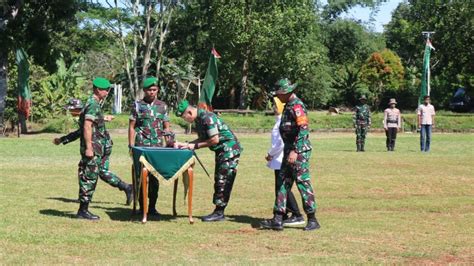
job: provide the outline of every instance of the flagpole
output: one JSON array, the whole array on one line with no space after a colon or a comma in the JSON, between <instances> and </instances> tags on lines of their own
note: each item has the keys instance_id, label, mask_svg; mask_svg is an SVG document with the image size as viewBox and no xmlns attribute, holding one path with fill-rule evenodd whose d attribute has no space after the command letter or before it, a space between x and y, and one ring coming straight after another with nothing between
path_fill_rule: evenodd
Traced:
<instances>
[{"instance_id":1,"label":"flagpole","mask_svg":"<svg viewBox=\"0 0 474 266\"><path fill-rule=\"evenodd\" d=\"M427 95L430 96L431 87L430 86L430 62L428 62L427 77ZM426 42L424 43L430 42L430 37L436 32L432 31L422 31L422 36L423 34L426 38Z\"/></svg>"}]
</instances>

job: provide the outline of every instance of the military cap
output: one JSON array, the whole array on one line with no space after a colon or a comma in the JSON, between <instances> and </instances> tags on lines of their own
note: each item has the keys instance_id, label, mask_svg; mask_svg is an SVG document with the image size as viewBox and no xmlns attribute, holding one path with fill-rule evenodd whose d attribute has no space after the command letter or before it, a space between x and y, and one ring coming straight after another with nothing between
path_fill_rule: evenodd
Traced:
<instances>
[{"instance_id":1,"label":"military cap","mask_svg":"<svg viewBox=\"0 0 474 266\"><path fill-rule=\"evenodd\" d=\"M391 98L389 101L389 105L392 104L397 104L396 99L395 98Z\"/></svg>"},{"instance_id":2,"label":"military cap","mask_svg":"<svg viewBox=\"0 0 474 266\"><path fill-rule=\"evenodd\" d=\"M295 84L291 84L291 82L286 78L282 79L280 79L275 85L275 93L276 95L281 94L287 94L292 92L296 89L297 85L295 82Z\"/></svg>"},{"instance_id":3,"label":"military cap","mask_svg":"<svg viewBox=\"0 0 474 266\"><path fill-rule=\"evenodd\" d=\"M189 106L189 102L185 99L184 99L180 101L175 112L176 116L181 117L188 107Z\"/></svg>"},{"instance_id":4,"label":"military cap","mask_svg":"<svg viewBox=\"0 0 474 266\"><path fill-rule=\"evenodd\" d=\"M98 89L101 90L108 90L111 86L110 81L106 79L101 77L98 77L93 80L93 86Z\"/></svg>"},{"instance_id":5,"label":"military cap","mask_svg":"<svg viewBox=\"0 0 474 266\"><path fill-rule=\"evenodd\" d=\"M367 100L367 99L365 95L363 95L358 99L361 100Z\"/></svg>"},{"instance_id":6,"label":"military cap","mask_svg":"<svg viewBox=\"0 0 474 266\"><path fill-rule=\"evenodd\" d=\"M158 79L155 77L149 77L147 78L146 78L143 84L143 89L146 89L154 85L158 85Z\"/></svg>"}]
</instances>

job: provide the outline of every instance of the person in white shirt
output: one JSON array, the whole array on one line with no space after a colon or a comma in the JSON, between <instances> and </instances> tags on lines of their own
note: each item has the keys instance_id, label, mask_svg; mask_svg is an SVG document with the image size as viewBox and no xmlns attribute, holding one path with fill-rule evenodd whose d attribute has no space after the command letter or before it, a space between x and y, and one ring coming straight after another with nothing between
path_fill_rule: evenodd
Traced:
<instances>
[{"instance_id":1,"label":"person in white shirt","mask_svg":"<svg viewBox=\"0 0 474 266\"><path fill-rule=\"evenodd\" d=\"M418 117L418 126L420 129L420 147L422 152L429 152L430 148L432 128L436 127L435 126L435 110L434 106L430 104L430 96L426 95L428 96L424 96L424 103L419 106L417 111Z\"/></svg>"},{"instance_id":2,"label":"person in white shirt","mask_svg":"<svg viewBox=\"0 0 474 266\"><path fill-rule=\"evenodd\" d=\"M281 119L281 114L285 105L276 97L274 97L274 102L275 124L272 130L271 139L271 147L268 151L267 155L265 158L267 161L267 166L275 171L275 195L277 195L279 189L282 182L279 178L279 174L282 163L283 156L283 152L284 144L280 134L279 128ZM283 218L283 225L289 226L296 225L304 224L304 219L298 207L296 199L294 195L290 190L287 196L287 212Z\"/></svg>"},{"instance_id":3,"label":"person in white shirt","mask_svg":"<svg viewBox=\"0 0 474 266\"><path fill-rule=\"evenodd\" d=\"M395 98L391 98L389 102L389 108L384 109L384 119L383 121L387 139L386 138L386 143L387 151L394 151L397 133L401 126L401 115L400 110L395 107L397 103Z\"/></svg>"}]
</instances>

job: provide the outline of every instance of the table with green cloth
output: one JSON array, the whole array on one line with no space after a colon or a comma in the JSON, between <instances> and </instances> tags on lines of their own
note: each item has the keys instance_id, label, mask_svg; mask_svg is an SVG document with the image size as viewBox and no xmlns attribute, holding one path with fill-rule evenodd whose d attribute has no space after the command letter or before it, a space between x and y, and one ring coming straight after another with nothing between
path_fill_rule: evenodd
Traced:
<instances>
[{"instance_id":1,"label":"table with green cloth","mask_svg":"<svg viewBox=\"0 0 474 266\"><path fill-rule=\"evenodd\" d=\"M190 223L193 224L192 211L193 173L193 168L195 163L195 159L193 151L185 149L180 149L156 147L132 147L132 155L133 159L132 172L132 176L134 191L133 212L136 212L137 201L140 190L143 196L143 215L142 222L147 223L148 203L148 176L151 174L156 177L161 184L169 184L174 183L173 198L173 215L176 216L176 197L179 177L183 177L184 190L185 198L188 197L188 214Z\"/></svg>"}]
</instances>

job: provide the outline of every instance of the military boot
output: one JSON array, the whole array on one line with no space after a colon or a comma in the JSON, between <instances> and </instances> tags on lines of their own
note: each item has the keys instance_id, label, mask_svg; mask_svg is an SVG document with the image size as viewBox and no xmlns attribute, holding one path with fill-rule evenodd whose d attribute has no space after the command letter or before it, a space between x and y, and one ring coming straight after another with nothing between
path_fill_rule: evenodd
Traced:
<instances>
[{"instance_id":1,"label":"military boot","mask_svg":"<svg viewBox=\"0 0 474 266\"><path fill-rule=\"evenodd\" d=\"M202 217L202 221L205 222L211 222L224 221L225 219L224 213L225 207L216 206L215 210L210 214L206 216Z\"/></svg>"},{"instance_id":2,"label":"military boot","mask_svg":"<svg viewBox=\"0 0 474 266\"><path fill-rule=\"evenodd\" d=\"M126 205L130 205L133 199L133 189L132 185L128 184L124 182L120 181L118 185L119 190L124 191L126 195Z\"/></svg>"},{"instance_id":3,"label":"military boot","mask_svg":"<svg viewBox=\"0 0 474 266\"><path fill-rule=\"evenodd\" d=\"M360 151L363 152L365 152L365 143L361 143L360 147Z\"/></svg>"},{"instance_id":4,"label":"military boot","mask_svg":"<svg viewBox=\"0 0 474 266\"><path fill-rule=\"evenodd\" d=\"M307 224L304 228L304 231L308 231L315 230L320 228L320 225L317 220L314 213L310 214L308 214L308 220Z\"/></svg>"},{"instance_id":5,"label":"military boot","mask_svg":"<svg viewBox=\"0 0 474 266\"><path fill-rule=\"evenodd\" d=\"M361 151L361 147L360 143L357 143L357 152L360 152Z\"/></svg>"},{"instance_id":6,"label":"military boot","mask_svg":"<svg viewBox=\"0 0 474 266\"><path fill-rule=\"evenodd\" d=\"M274 217L271 219L265 220L259 223L263 229L270 229L278 231L284 230L283 229L282 215L278 214L274 214Z\"/></svg>"},{"instance_id":7,"label":"military boot","mask_svg":"<svg viewBox=\"0 0 474 266\"><path fill-rule=\"evenodd\" d=\"M81 202L80 205L80 207L78 211L76 216L78 219L95 220L99 220L100 218L99 216L95 215L88 211L88 208L89 202Z\"/></svg>"}]
</instances>

